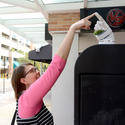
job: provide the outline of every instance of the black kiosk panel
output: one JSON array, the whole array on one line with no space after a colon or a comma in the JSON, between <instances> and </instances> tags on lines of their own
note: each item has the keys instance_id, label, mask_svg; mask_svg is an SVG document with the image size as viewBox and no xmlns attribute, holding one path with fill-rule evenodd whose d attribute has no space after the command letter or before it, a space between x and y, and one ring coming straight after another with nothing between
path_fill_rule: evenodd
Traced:
<instances>
[{"instance_id":1,"label":"black kiosk panel","mask_svg":"<svg viewBox=\"0 0 125 125\"><path fill-rule=\"evenodd\" d=\"M84 125L113 125L110 123L114 120L115 121L117 120L122 123L125 117L121 117L124 116L125 116L125 110L124 112L125 106L125 98L124 100L125 94L125 75L86 75L82 75L80 76L81 82L81 96L80 101L81 99L80 110L80 121L81 125L84 123Z\"/></svg>"},{"instance_id":2,"label":"black kiosk panel","mask_svg":"<svg viewBox=\"0 0 125 125\"><path fill-rule=\"evenodd\" d=\"M96 45L87 49L81 54L76 63L75 68L75 125L125 125L125 45ZM104 60L102 61L99 60Z\"/></svg>"}]
</instances>

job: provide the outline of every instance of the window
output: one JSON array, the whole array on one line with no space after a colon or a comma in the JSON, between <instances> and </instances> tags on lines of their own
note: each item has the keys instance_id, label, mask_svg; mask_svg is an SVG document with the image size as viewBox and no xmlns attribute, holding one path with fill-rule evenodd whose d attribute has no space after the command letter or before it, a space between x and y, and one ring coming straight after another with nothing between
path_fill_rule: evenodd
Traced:
<instances>
[{"instance_id":1,"label":"window","mask_svg":"<svg viewBox=\"0 0 125 125\"><path fill-rule=\"evenodd\" d=\"M2 37L9 39L10 36L7 34L3 32L2 33Z\"/></svg>"},{"instance_id":2,"label":"window","mask_svg":"<svg viewBox=\"0 0 125 125\"><path fill-rule=\"evenodd\" d=\"M5 49L9 49L9 46L2 44L1 43L1 47Z\"/></svg>"},{"instance_id":3,"label":"window","mask_svg":"<svg viewBox=\"0 0 125 125\"><path fill-rule=\"evenodd\" d=\"M19 41L17 39L12 37L12 40L15 42Z\"/></svg>"}]
</instances>

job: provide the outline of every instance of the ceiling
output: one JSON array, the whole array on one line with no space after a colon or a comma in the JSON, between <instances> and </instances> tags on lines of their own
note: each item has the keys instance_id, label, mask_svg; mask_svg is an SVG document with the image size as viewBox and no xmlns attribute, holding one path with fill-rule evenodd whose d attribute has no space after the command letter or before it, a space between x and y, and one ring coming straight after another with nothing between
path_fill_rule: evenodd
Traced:
<instances>
[{"instance_id":1,"label":"ceiling","mask_svg":"<svg viewBox=\"0 0 125 125\"><path fill-rule=\"evenodd\" d=\"M88 8L99 7L118 6L125 6L125 0L0 0L0 23L4 25L13 31L30 41L37 46L41 46L44 44L46 44L46 41L44 39L44 32L45 23L49 22L48 21L48 13L64 12L73 11L78 11L79 13L80 8Z\"/></svg>"}]
</instances>

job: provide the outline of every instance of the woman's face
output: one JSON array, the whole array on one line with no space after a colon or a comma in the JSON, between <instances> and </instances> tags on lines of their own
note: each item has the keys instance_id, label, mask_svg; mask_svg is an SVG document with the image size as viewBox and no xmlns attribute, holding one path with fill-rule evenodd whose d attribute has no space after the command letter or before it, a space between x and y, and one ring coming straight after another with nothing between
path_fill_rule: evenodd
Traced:
<instances>
[{"instance_id":1,"label":"woman's face","mask_svg":"<svg viewBox=\"0 0 125 125\"><path fill-rule=\"evenodd\" d=\"M34 82L40 77L40 72L36 69L38 68L36 68L32 65L28 65L25 69L25 73L24 82L23 82L26 86L26 88L30 88L28 87Z\"/></svg>"}]
</instances>

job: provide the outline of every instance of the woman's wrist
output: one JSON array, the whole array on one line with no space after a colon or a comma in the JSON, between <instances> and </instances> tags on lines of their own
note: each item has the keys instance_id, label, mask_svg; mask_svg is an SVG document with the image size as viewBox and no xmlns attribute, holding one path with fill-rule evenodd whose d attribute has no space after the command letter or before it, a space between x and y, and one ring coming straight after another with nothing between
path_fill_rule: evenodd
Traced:
<instances>
[{"instance_id":1,"label":"woman's wrist","mask_svg":"<svg viewBox=\"0 0 125 125\"><path fill-rule=\"evenodd\" d=\"M69 31L71 31L75 32L76 30L75 26L72 24L69 29Z\"/></svg>"}]
</instances>

